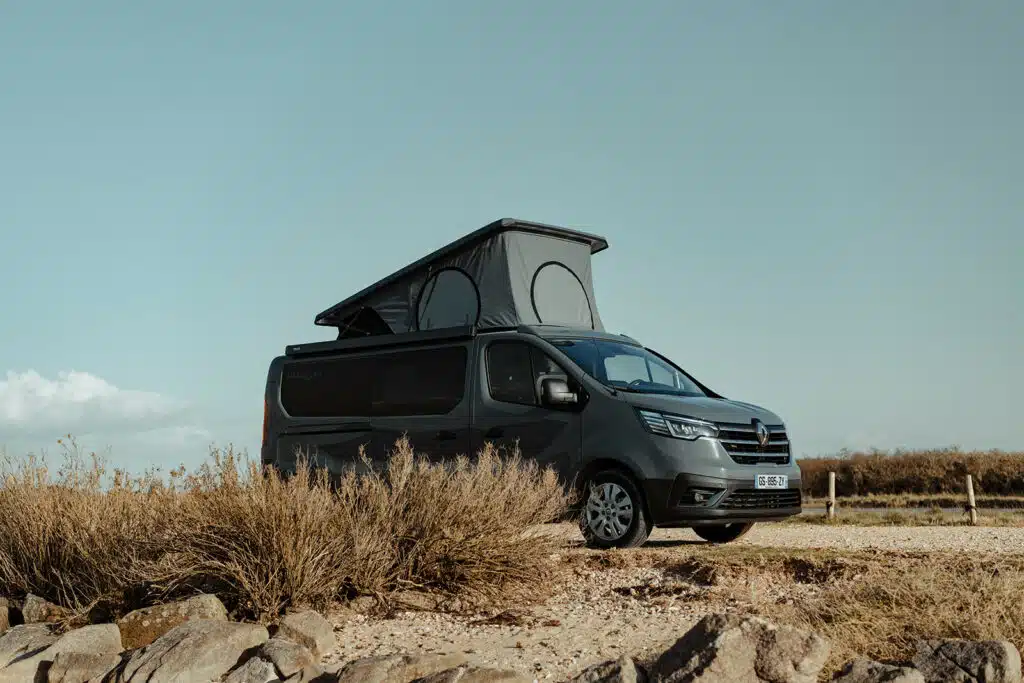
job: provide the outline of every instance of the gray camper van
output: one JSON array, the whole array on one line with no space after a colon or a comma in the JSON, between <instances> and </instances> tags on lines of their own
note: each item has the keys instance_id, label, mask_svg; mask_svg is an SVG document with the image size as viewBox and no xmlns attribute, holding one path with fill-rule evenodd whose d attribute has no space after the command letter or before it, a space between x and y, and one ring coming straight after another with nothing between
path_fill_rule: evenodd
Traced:
<instances>
[{"instance_id":1,"label":"gray camper van","mask_svg":"<svg viewBox=\"0 0 1024 683\"><path fill-rule=\"evenodd\" d=\"M360 445L373 460L382 460L403 433L418 452L435 459L476 452L485 442L518 447L522 453L555 470L581 492L580 529L591 547L632 547L644 543L653 527L690 527L707 542L724 543L740 538L755 522L779 520L801 512L800 471L793 459L785 425L777 415L759 406L725 398L694 378L674 362L629 337L605 331L595 303L590 257L608 246L602 237L542 224L504 218L471 233L320 313L314 323L338 329L337 340L290 346L271 363L266 385L262 461L286 473L295 468L297 453L307 453L314 464L339 474L357 462Z\"/></svg>"}]
</instances>

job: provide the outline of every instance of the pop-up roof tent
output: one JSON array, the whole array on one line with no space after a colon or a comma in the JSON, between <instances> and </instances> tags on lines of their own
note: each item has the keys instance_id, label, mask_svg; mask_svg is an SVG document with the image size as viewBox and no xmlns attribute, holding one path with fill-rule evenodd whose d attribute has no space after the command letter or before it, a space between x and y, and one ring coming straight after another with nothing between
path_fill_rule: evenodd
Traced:
<instances>
[{"instance_id":1,"label":"pop-up roof tent","mask_svg":"<svg viewBox=\"0 0 1024 683\"><path fill-rule=\"evenodd\" d=\"M338 339L465 326L481 329L514 327L523 324L558 325L603 331L594 296L590 256L607 248L607 241L601 237L554 226L504 218L475 231L396 272L315 316L315 325L338 327Z\"/></svg>"}]
</instances>

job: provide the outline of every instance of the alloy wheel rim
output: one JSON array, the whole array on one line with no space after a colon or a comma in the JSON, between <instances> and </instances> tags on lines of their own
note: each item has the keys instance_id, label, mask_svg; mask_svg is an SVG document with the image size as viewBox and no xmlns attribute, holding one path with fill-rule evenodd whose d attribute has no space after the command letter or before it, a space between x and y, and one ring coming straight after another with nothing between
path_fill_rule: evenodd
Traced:
<instances>
[{"instance_id":1,"label":"alloy wheel rim","mask_svg":"<svg viewBox=\"0 0 1024 683\"><path fill-rule=\"evenodd\" d=\"M585 517L584 521L588 529L597 537L608 542L616 541L625 536L631 524L633 517L633 502L629 494L620 485L610 482L592 486L585 508Z\"/></svg>"}]
</instances>

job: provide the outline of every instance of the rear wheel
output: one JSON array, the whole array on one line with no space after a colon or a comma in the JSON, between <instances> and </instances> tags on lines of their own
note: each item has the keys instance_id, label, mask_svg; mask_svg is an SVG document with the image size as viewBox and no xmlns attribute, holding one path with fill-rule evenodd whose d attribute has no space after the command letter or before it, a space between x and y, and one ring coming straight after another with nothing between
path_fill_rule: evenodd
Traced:
<instances>
[{"instance_id":1,"label":"rear wheel","mask_svg":"<svg viewBox=\"0 0 1024 683\"><path fill-rule=\"evenodd\" d=\"M732 524L705 526L698 526L693 528L694 532L701 538L708 542L719 544L732 542L740 538L750 531L754 523L734 523Z\"/></svg>"},{"instance_id":2,"label":"rear wheel","mask_svg":"<svg viewBox=\"0 0 1024 683\"><path fill-rule=\"evenodd\" d=\"M628 548L640 546L647 540L651 529L640 490L629 476L615 470L605 470L592 477L586 485L580 518L580 529L588 547L605 549L610 548Z\"/></svg>"}]
</instances>

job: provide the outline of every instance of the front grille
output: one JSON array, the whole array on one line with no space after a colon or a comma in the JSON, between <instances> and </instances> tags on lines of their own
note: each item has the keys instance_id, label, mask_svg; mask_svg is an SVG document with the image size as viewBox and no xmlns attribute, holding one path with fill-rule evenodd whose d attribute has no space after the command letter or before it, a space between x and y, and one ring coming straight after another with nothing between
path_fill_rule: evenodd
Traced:
<instances>
[{"instance_id":1,"label":"front grille","mask_svg":"<svg viewBox=\"0 0 1024 683\"><path fill-rule=\"evenodd\" d=\"M769 443L763 447L758 442L754 424L730 423L719 423L719 439L725 449L736 463L746 465L769 464L784 465L790 462L790 446L784 425L767 425L769 430Z\"/></svg>"},{"instance_id":2,"label":"front grille","mask_svg":"<svg viewBox=\"0 0 1024 683\"><path fill-rule=\"evenodd\" d=\"M729 494L720 504L718 508L727 509L772 509L793 508L801 506L801 494L799 489L791 489L779 491L764 491L753 489L737 489Z\"/></svg>"}]
</instances>

